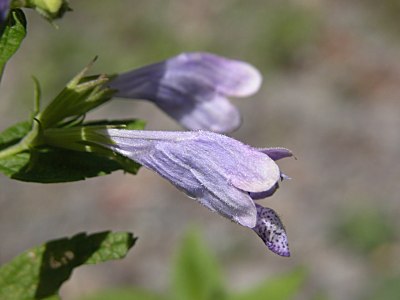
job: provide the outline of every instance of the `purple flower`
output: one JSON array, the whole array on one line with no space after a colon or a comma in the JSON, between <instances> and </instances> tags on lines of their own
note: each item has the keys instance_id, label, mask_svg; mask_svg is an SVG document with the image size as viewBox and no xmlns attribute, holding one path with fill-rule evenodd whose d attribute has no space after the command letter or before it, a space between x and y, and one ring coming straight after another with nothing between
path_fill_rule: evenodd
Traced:
<instances>
[{"instance_id":1,"label":"purple flower","mask_svg":"<svg viewBox=\"0 0 400 300\"><path fill-rule=\"evenodd\" d=\"M0 0L0 36L4 28L4 23L7 17L9 9L10 4L10 0Z\"/></svg>"},{"instance_id":2,"label":"purple flower","mask_svg":"<svg viewBox=\"0 0 400 300\"><path fill-rule=\"evenodd\" d=\"M289 256L286 234L283 225L274 211L254 203L255 199L272 195L277 188L281 173L275 160L293 155L288 149L279 148L256 149L226 136L206 131L188 132L167 132L111 129L96 131L112 141L102 145L155 171L189 196L196 199L203 205L229 219L244 226L251 228L261 237L270 250L282 256Z\"/></svg>"},{"instance_id":3,"label":"purple flower","mask_svg":"<svg viewBox=\"0 0 400 300\"><path fill-rule=\"evenodd\" d=\"M211 54L198 52L200 53L184 53L164 61L150 65L119 75L108 84L110 88L118 90L116 97L143 99L150 100L189 130L208 130L221 133L230 132L238 128L241 122L241 118L237 108L230 103L227 97L244 97L249 96L257 92L261 84L262 78L258 70L245 62L234 60Z\"/></svg>"}]
</instances>

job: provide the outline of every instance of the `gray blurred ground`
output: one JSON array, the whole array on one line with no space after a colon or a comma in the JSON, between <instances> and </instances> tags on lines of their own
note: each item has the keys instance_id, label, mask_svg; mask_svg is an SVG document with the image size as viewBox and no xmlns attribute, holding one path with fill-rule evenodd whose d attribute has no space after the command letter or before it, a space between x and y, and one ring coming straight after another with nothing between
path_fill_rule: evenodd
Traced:
<instances>
[{"instance_id":1,"label":"gray blurred ground","mask_svg":"<svg viewBox=\"0 0 400 300\"><path fill-rule=\"evenodd\" d=\"M232 100L242 111L244 124L233 136L246 143L256 146L283 146L293 150L298 160L283 160L280 168L294 180L284 182L274 197L261 202L280 213L289 234L292 258L281 258L270 253L253 233L210 212L185 196L157 175L143 168L136 177L120 173L76 183L43 185L19 182L0 176L0 264L27 248L53 238L71 235L81 231L120 230L132 231L141 238L125 260L78 269L62 291L68 300L107 287L132 285L162 291L167 287L171 259L184 233L192 224L200 228L212 250L222 263L228 284L235 289L242 289L271 276L302 266L309 270L309 279L298 299L310 299L317 294L326 295L328 299L365 299L379 288L380 281L400 276L399 214L400 144L400 22L393 16L400 12L396 1L330 1L326 0L266 1L96 1L70 1L74 11L58 22L59 29L55 30L35 14L28 13L29 36L7 67L2 84L0 130L30 114L33 85L29 76L36 75L42 83L44 101L48 100L95 55L100 56L94 72L121 72L186 51L204 50L252 62L266 75L262 90L250 99ZM148 129L179 130L179 126L148 103L117 100L92 113L89 118L116 118L139 117L148 120ZM358 233L352 234L352 221L371 213L378 218L365 221L366 239L377 236L371 247L358 243ZM387 232L373 230L380 227L380 221L386 224L393 238L379 239Z\"/></svg>"}]
</instances>

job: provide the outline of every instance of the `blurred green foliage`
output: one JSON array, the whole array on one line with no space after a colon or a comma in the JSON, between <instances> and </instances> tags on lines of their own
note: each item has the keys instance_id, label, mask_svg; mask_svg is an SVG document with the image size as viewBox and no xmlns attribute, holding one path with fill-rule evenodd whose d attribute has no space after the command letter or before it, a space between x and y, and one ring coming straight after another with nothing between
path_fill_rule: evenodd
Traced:
<instances>
[{"instance_id":1,"label":"blurred green foliage","mask_svg":"<svg viewBox=\"0 0 400 300\"><path fill-rule=\"evenodd\" d=\"M368 300L397 300L399 299L400 291L400 273L396 276L386 278L382 278L378 279L376 283L374 285L376 286L374 290L363 297L363 299Z\"/></svg>"},{"instance_id":2,"label":"blurred green foliage","mask_svg":"<svg viewBox=\"0 0 400 300\"><path fill-rule=\"evenodd\" d=\"M198 233L193 231L188 234L184 239L176 259L174 268L172 285L170 293L173 299L180 300L192 299L193 300L218 299L222 299L226 298L226 292L223 286L222 279L217 261L211 254L205 245L198 235Z\"/></svg>"},{"instance_id":3,"label":"blurred green foliage","mask_svg":"<svg viewBox=\"0 0 400 300\"><path fill-rule=\"evenodd\" d=\"M274 71L287 68L296 64L301 57L303 51L315 41L318 35L319 21L316 15L311 11L299 6L292 5L276 6L270 11L265 12L265 17L257 19L263 21L259 28L258 37L254 39L250 48L257 53L254 54L258 59L257 65L262 65L266 69Z\"/></svg>"},{"instance_id":4,"label":"blurred green foliage","mask_svg":"<svg viewBox=\"0 0 400 300\"><path fill-rule=\"evenodd\" d=\"M344 214L343 218L334 230L335 239L345 245L346 245L355 250L365 254L369 253L378 247L384 244L389 243L394 241L396 233L396 230L390 221L383 212L377 208L375 209L365 209L351 213L349 212Z\"/></svg>"},{"instance_id":5,"label":"blurred green foliage","mask_svg":"<svg viewBox=\"0 0 400 300\"><path fill-rule=\"evenodd\" d=\"M262 282L252 289L237 293L230 292L226 287L216 258L212 255L197 231L191 230L184 238L181 246L175 258L172 273L172 277L171 287L168 294L157 294L145 291L133 287L103 291L94 295L82 298L82 300L173 300L263 300L267 299L280 300L292 299L302 288L305 282L306 277L306 273L303 269L299 268L285 274L281 274Z\"/></svg>"},{"instance_id":6,"label":"blurred green foliage","mask_svg":"<svg viewBox=\"0 0 400 300\"><path fill-rule=\"evenodd\" d=\"M399 17L400 13L400 0L382 0L378 2L373 0L369 0L365 2L369 5L370 10L373 12L373 15L377 21L378 25L382 28L384 33L390 33L392 37L399 39L400 19Z\"/></svg>"},{"instance_id":7,"label":"blurred green foliage","mask_svg":"<svg viewBox=\"0 0 400 300\"><path fill-rule=\"evenodd\" d=\"M279 300L292 299L298 293L302 286L304 282L305 278L305 271L301 269L297 269L289 273L272 278L260 284L256 287L252 289L237 295L233 295L228 299L233 300L257 300L270 299Z\"/></svg>"},{"instance_id":8,"label":"blurred green foliage","mask_svg":"<svg viewBox=\"0 0 400 300\"><path fill-rule=\"evenodd\" d=\"M387 212L386 213L379 207L363 207L363 209L350 209L344 213L341 213L342 217L333 229L333 240L354 251L358 259L363 262L366 271L369 278L369 285L365 288L360 299L369 300L392 300L399 299L400 291L400 278L396 266L398 259L398 255L396 251L397 230L394 220L390 218Z\"/></svg>"}]
</instances>

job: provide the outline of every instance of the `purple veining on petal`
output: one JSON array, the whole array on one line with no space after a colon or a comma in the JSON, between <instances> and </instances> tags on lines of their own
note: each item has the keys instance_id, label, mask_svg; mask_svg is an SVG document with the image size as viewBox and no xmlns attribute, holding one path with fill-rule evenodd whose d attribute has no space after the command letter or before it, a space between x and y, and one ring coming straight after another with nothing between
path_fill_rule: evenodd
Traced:
<instances>
[{"instance_id":1,"label":"purple veining on petal","mask_svg":"<svg viewBox=\"0 0 400 300\"><path fill-rule=\"evenodd\" d=\"M253 229L257 234L264 242L271 251L281 256L289 257L290 255L287 236L283 225L279 217L273 209L263 207L260 205L256 204L257 214L257 224Z\"/></svg>"},{"instance_id":2,"label":"purple veining on petal","mask_svg":"<svg viewBox=\"0 0 400 300\"><path fill-rule=\"evenodd\" d=\"M119 75L109 83L109 87L117 90L116 97L150 100L185 127L192 130L208 130L221 133L233 131L241 124L241 118L239 112L228 100L226 96L241 97L249 96L257 92L261 84L262 78L258 70L245 62L234 60L211 54L198 52L200 53L184 53L162 62L147 66Z\"/></svg>"}]
</instances>

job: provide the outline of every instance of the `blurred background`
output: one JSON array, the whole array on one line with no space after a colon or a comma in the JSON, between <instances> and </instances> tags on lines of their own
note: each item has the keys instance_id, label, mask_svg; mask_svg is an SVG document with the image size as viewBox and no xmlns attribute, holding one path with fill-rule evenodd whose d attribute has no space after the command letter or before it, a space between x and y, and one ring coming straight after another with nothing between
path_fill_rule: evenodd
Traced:
<instances>
[{"instance_id":1,"label":"blurred background","mask_svg":"<svg viewBox=\"0 0 400 300\"><path fill-rule=\"evenodd\" d=\"M172 262L188 227L195 227L202 232L203 240L220 265L227 285L236 292L301 267L306 271L306 279L293 299L400 299L400 207L399 203L400 155L400 1L342 0L245 1L233 0L206 1L186 0L121 1L70 0L73 10L57 23L60 29L55 29L35 13L28 11L28 35L21 48L8 64L1 85L0 130L28 117L32 109L33 87L32 74L42 83L43 102L47 103L63 87L65 83L95 56L100 56L92 72L115 73L125 71L187 51L206 51L250 62L259 68L265 77L261 91L250 99L232 100L242 111L243 126L231 136L255 147L282 146L293 150L297 158L280 161L281 170L294 179L284 182L275 196L260 203L279 212L287 229L292 258L281 258L268 251L259 238L249 230L234 224L200 206L154 173L141 168L138 176L125 175L121 172L80 182L64 184L36 184L13 181L0 174L0 265L28 248L52 239L85 231L117 230L132 231L140 238L125 260L79 268L61 290L66 299L75 299L113 287L137 287L162 293L169 288ZM116 100L93 112L88 118L141 118L147 120L147 129L180 130L178 125L148 102Z\"/></svg>"}]
</instances>

